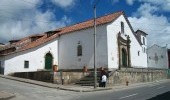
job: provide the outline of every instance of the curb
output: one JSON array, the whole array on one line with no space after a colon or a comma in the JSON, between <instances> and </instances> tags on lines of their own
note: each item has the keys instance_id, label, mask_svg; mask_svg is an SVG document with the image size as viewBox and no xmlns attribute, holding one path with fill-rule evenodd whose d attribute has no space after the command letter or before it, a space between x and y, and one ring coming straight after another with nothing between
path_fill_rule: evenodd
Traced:
<instances>
[{"instance_id":1,"label":"curb","mask_svg":"<svg viewBox=\"0 0 170 100\"><path fill-rule=\"evenodd\" d=\"M99 89L88 89L90 90L77 89L78 90L75 89L63 88L60 87L57 89L70 91L79 92L92 92L99 91L112 90L112 88L105 88L101 89L103 88Z\"/></svg>"},{"instance_id":2,"label":"curb","mask_svg":"<svg viewBox=\"0 0 170 100\"><path fill-rule=\"evenodd\" d=\"M98 89L88 90L84 90L81 92L92 92L99 91L112 90L114 88L102 88L104 89L100 88L102 89Z\"/></svg>"}]
</instances>

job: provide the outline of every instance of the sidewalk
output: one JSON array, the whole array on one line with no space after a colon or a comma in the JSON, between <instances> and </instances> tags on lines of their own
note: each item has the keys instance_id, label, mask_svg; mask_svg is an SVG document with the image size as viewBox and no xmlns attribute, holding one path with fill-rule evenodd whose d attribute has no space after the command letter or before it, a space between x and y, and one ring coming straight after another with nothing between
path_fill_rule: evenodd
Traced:
<instances>
[{"instance_id":1,"label":"sidewalk","mask_svg":"<svg viewBox=\"0 0 170 100\"><path fill-rule=\"evenodd\" d=\"M101 87L97 87L95 90L94 87L90 86L86 86L70 85L61 85L49 83L39 81L27 79L15 77L9 76L0 75L1 78L4 78L18 81L27 83L32 84L33 84L45 87L58 89L63 90L78 92L91 92L96 91L111 90L117 91L119 90L128 89L132 88L145 86L150 84L151 85L156 84L160 82L163 82L170 81L170 80L167 79L153 82L137 83L133 84L129 84L129 86L123 85L114 86L110 87L103 88Z\"/></svg>"},{"instance_id":2,"label":"sidewalk","mask_svg":"<svg viewBox=\"0 0 170 100\"><path fill-rule=\"evenodd\" d=\"M7 100L12 98L16 96L15 95L11 93L3 92L5 91L0 91L0 100Z\"/></svg>"}]
</instances>

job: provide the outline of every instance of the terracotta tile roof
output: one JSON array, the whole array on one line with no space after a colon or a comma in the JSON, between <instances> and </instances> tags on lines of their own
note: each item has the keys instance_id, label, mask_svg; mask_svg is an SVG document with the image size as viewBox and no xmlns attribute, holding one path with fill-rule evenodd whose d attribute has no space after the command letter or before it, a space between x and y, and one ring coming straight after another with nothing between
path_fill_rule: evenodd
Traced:
<instances>
[{"instance_id":1,"label":"terracotta tile roof","mask_svg":"<svg viewBox=\"0 0 170 100\"><path fill-rule=\"evenodd\" d=\"M19 40L21 41L16 42L15 45L8 45L3 48L3 50L1 48L0 52L1 53L1 51L6 50L4 49L8 49L12 47L16 47L17 48L16 51L7 53L4 54L0 54L0 56L3 56L14 53L25 50L30 49L36 47L40 45L56 38L60 36L61 35L67 34L72 32L81 30L93 27L94 23L94 20L93 19L83 22L70 26L65 27L58 29L55 30L56 34L53 35L49 37L48 38L46 33L44 33L42 34L29 36L22 39ZM112 22L118 18L119 16L123 14L122 10L121 12L118 12L111 14L101 17L100 17L96 19L96 24L99 25L105 24L111 22ZM40 38L35 41L31 42L30 39L30 37L34 37L35 36L40 36Z\"/></svg>"},{"instance_id":2,"label":"terracotta tile roof","mask_svg":"<svg viewBox=\"0 0 170 100\"><path fill-rule=\"evenodd\" d=\"M93 27L94 23L94 20L93 19L91 20L80 23L70 26L62 28L60 29L62 30L60 34L70 33L71 32L80 30L85 29L91 27ZM119 16L123 14L123 12L118 12L116 13L115 13L101 17L97 18L96 20L96 24L99 25L108 23L113 21L119 17Z\"/></svg>"}]
</instances>

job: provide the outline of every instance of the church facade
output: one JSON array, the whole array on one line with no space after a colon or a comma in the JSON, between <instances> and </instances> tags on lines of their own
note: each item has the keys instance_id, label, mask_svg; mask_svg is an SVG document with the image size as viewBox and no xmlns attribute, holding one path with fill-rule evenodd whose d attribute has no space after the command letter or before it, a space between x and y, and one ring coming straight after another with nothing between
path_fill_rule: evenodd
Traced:
<instances>
[{"instance_id":1,"label":"church facade","mask_svg":"<svg viewBox=\"0 0 170 100\"><path fill-rule=\"evenodd\" d=\"M0 49L0 61L1 73L6 75L11 73L18 72L26 72L42 70L48 70L52 69L52 65L58 65L58 69L83 69L84 65L89 69L93 69L94 65L94 33L93 20L89 20L84 22L80 23L74 25L61 28L51 31L40 34L29 36L18 40L14 40L10 41L10 44ZM96 33L96 67L98 68L103 67L109 70L124 68L132 68L130 67L139 68L147 68L147 56L146 52L147 46L146 33L140 30L134 31L127 18L123 12L115 12L117 13L110 14L96 19L97 28Z\"/></svg>"}]
</instances>

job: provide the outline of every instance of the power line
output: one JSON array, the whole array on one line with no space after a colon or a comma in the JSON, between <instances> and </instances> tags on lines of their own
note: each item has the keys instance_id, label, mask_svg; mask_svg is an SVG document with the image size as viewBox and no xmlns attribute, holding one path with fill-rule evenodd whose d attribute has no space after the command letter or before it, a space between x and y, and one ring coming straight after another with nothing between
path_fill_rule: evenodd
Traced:
<instances>
[{"instance_id":1,"label":"power line","mask_svg":"<svg viewBox=\"0 0 170 100\"><path fill-rule=\"evenodd\" d=\"M31 4L36 5L35 3L29 1L23 0L18 0L24 2Z\"/></svg>"},{"instance_id":2,"label":"power line","mask_svg":"<svg viewBox=\"0 0 170 100\"><path fill-rule=\"evenodd\" d=\"M43 7L41 4L39 5L32 2L31 2L24 0L17 0L23 2L24 2L30 5L34 5L32 7L36 6L34 7L39 8ZM20 10L32 9L33 8L16 8ZM4 6L9 7L9 6L8 4L0 4L0 6ZM11 6L13 6L13 5L9 5ZM14 9L16 9L15 7ZM12 2L13 2L13 1L12 0Z\"/></svg>"},{"instance_id":3,"label":"power line","mask_svg":"<svg viewBox=\"0 0 170 100\"><path fill-rule=\"evenodd\" d=\"M20 1L25 2L29 4L33 5L39 8L40 7L42 6L40 5L41 6L36 6L38 5L34 3L29 1L23 0L17 0Z\"/></svg>"},{"instance_id":4,"label":"power line","mask_svg":"<svg viewBox=\"0 0 170 100\"><path fill-rule=\"evenodd\" d=\"M43 23L49 23L49 24L54 21L55 21L57 20L45 21L40 21L42 20L38 21L37 21L29 19L23 19L15 17L11 17L2 15L0 15L1 18L8 19L12 19L18 21L18 20L23 21L27 21L36 22L40 23L38 22Z\"/></svg>"}]
</instances>

